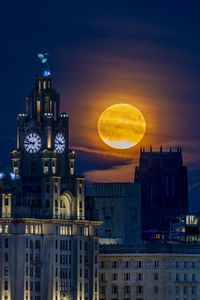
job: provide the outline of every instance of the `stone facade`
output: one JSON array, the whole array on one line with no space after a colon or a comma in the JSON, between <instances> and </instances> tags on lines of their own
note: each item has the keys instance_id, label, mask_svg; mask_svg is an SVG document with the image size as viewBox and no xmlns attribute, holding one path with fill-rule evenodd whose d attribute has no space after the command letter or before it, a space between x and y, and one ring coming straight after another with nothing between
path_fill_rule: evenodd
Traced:
<instances>
[{"instance_id":1,"label":"stone facade","mask_svg":"<svg viewBox=\"0 0 200 300\"><path fill-rule=\"evenodd\" d=\"M174 246L170 245L149 245L147 246L101 246L100 253L100 267L99 271L100 281L100 300L108 300L157 300L198 300L200 293L200 251L199 247L182 245L178 245Z\"/></svg>"},{"instance_id":2,"label":"stone facade","mask_svg":"<svg viewBox=\"0 0 200 300\"><path fill-rule=\"evenodd\" d=\"M18 114L17 141L17 148L11 152L11 157L13 173L7 174L0 173L0 243L1 247L0 264L0 299L5 300L62 300L72 299L81 300L99 300L98 261L98 227L102 222L86 220L85 215L85 185L83 177L75 176L75 152L69 148L68 127L68 115L60 112L60 97L52 87L50 73L46 76L40 75L35 77L35 86L26 97L26 114Z\"/></svg>"},{"instance_id":3,"label":"stone facade","mask_svg":"<svg viewBox=\"0 0 200 300\"><path fill-rule=\"evenodd\" d=\"M131 183L93 183L94 208L98 211L99 221L100 219L103 223L100 228L100 243L105 244L103 243L128 244L139 244L141 241L141 205L140 188L139 184Z\"/></svg>"}]
</instances>

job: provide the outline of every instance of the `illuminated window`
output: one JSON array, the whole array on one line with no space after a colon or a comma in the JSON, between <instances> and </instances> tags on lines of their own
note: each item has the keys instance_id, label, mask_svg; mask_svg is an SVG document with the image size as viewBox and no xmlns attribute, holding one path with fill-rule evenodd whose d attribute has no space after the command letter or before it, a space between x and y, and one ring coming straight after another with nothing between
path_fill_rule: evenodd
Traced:
<instances>
[{"instance_id":1,"label":"illuminated window","mask_svg":"<svg viewBox=\"0 0 200 300\"><path fill-rule=\"evenodd\" d=\"M68 231L68 235L72 235L72 226L69 226Z\"/></svg>"},{"instance_id":2,"label":"illuminated window","mask_svg":"<svg viewBox=\"0 0 200 300\"><path fill-rule=\"evenodd\" d=\"M30 225L30 234L33 234L33 225Z\"/></svg>"},{"instance_id":3,"label":"illuminated window","mask_svg":"<svg viewBox=\"0 0 200 300\"><path fill-rule=\"evenodd\" d=\"M84 230L85 231L84 234L86 236L90 235L89 234L89 227L85 227Z\"/></svg>"},{"instance_id":4,"label":"illuminated window","mask_svg":"<svg viewBox=\"0 0 200 300\"><path fill-rule=\"evenodd\" d=\"M2 233L2 225L0 225L0 233Z\"/></svg>"},{"instance_id":5,"label":"illuminated window","mask_svg":"<svg viewBox=\"0 0 200 300\"><path fill-rule=\"evenodd\" d=\"M44 171L43 169L44 173L44 174L48 174L49 170L48 166L44 166Z\"/></svg>"},{"instance_id":6,"label":"illuminated window","mask_svg":"<svg viewBox=\"0 0 200 300\"><path fill-rule=\"evenodd\" d=\"M27 224L25 227L25 233L28 234L29 232L29 226Z\"/></svg>"},{"instance_id":7,"label":"illuminated window","mask_svg":"<svg viewBox=\"0 0 200 300\"><path fill-rule=\"evenodd\" d=\"M5 225L4 229L4 233L8 233L8 225Z\"/></svg>"}]
</instances>

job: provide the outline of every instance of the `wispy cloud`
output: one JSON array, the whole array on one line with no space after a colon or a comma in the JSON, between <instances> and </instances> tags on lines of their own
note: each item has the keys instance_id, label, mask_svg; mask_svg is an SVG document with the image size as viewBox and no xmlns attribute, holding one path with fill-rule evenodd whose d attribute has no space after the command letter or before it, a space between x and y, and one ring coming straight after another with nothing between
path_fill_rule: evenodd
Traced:
<instances>
[{"instance_id":1,"label":"wispy cloud","mask_svg":"<svg viewBox=\"0 0 200 300\"><path fill-rule=\"evenodd\" d=\"M134 162L126 165L115 166L105 170L95 170L86 172L83 174L88 181L91 182L133 182L134 176Z\"/></svg>"}]
</instances>

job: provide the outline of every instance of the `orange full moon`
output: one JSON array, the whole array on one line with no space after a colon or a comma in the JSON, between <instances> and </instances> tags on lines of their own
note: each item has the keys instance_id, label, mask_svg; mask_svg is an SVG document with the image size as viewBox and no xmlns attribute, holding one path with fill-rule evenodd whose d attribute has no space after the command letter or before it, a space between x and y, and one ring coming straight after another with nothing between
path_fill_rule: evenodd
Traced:
<instances>
[{"instance_id":1,"label":"orange full moon","mask_svg":"<svg viewBox=\"0 0 200 300\"><path fill-rule=\"evenodd\" d=\"M97 123L98 131L99 135L103 142L113 148L122 149L126 149L134 146L141 141L144 136L146 129L146 123L143 115L140 110L135 107L131 105L122 103L123 104L118 104L112 105L102 112L98 120L98 125Z\"/></svg>"}]
</instances>

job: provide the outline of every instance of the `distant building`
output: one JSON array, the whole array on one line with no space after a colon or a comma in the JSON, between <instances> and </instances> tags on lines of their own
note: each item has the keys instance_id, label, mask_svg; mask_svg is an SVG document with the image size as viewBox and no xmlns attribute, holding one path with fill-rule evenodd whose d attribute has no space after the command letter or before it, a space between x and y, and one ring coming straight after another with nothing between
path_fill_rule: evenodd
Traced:
<instances>
[{"instance_id":1,"label":"distant building","mask_svg":"<svg viewBox=\"0 0 200 300\"><path fill-rule=\"evenodd\" d=\"M139 244L141 241L141 205L140 188L139 184L129 183L95 183L93 186L94 208L98 210L99 220L104 223L100 226L100 243L104 243L131 244Z\"/></svg>"},{"instance_id":2,"label":"distant building","mask_svg":"<svg viewBox=\"0 0 200 300\"><path fill-rule=\"evenodd\" d=\"M199 213L187 214L186 217L185 232L186 230L186 242L189 243L200 243L200 211Z\"/></svg>"},{"instance_id":3,"label":"distant building","mask_svg":"<svg viewBox=\"0 0 200 300\"><path fill-rule=\"evenodd\" d=\"M169 241L173 242L177 242L184 243L186 242L186 216L181 216L179 217L178 217L174 220L171 222L170 226Z\"/></svg>"},{"instance_id":4,"label":"distant building","mask_svg":"<svg viewBox=\"0 0 200 300\"><path fill-rule=\"evenodd\" d=\"M159 234L167 234L170 230L170 221L180 215L185 215L188 210L188 192L187 169L183 164L181 147L176 150L178 151L163 151L161 146L160 151L156 152L151 150L146 152L144 148L141 149L139 163L135 170L135 182L141 184L142 212L142 237L148 240L148 236L152 234L154 231Z\"/></svg>"},{"instance_id":5,"label":"distant building","mask_svg":"<svg viewBox=\"0 0 200 300\"><path fill-rule=\"evenodd\" d=\"M100 300L116 299L131 300L180 300L198 300L200 293L200 248L196 245L182 245L160 244L146 245L127 246L113 245L100 247L99 267L100 289Z\"/></svg>"},{"instance_id":6,"label":"distant building","mask_svg":"<svg viewBox=\"0 0 200 300\"><path fill-rule=\"evenodd\" d=\"M68 120L68 115L60 112L60 97L52 87L50 72L46 71L35 79L35 86L26 97L26 113L18 114L17 139L17 147L12 152L12 165L13 173L7 174L0 173L0 300L65 300L74 299L99 300L98 259L98 228L101 222L88 220L85 216L85 185L83 177L75 176L75 152L69 149Z\"/></svg>"}]
</instances>

